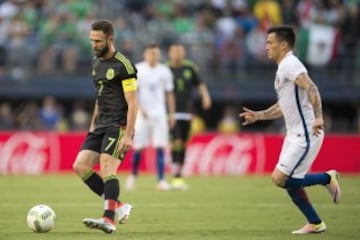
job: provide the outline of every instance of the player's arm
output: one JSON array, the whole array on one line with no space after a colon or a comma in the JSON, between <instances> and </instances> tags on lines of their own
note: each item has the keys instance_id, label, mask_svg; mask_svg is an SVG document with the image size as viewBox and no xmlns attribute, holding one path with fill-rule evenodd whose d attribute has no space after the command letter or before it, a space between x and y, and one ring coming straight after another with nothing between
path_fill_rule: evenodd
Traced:
<instances>
[{"instance_id":1,"label":"player's arm","mask_svg":"<svg viewBox=\"0 0 360 240\"><path fill-rule=\"evenodd\" d=\"M320 94L318 88L315 83L311 80L307 73L303 73L299 74L295 81L295 84L306 91L308 98L313 108L315 119L313 126L313 130L315 135L319 134L321 129L323 129L324 123L322 109L322 102Z\"/></svg>"},{"instance_id":2,"label":"player's arm","mask_svg":"<svg viewBox=\"0 0 360 240\"><path fill-rule=\"evenodd\" d=\"M251 124L259 120L270 120L279 118L283 116L279 103L277 102L268 108L264 110L260 111L256 111L243 107L243 112L239 114L239 116L244 118L244 123L243 121L242 125L246 125Z\"/></svg>"},{"instance_id":3,"label":"player's arm","mask_svg":"<svg viewBox=\"0 0 360 240\"><path fill-rule=\"evenodd\" d=\"M198 86L198 90L200 97L201 95L202 103L202 108L206 110L210 108L212 103L211 100L211 98L208 89L204 83L200 83Z\"/></svg>"},{"instance_id":4,"label":"player's arm","mask_svg":"<svg viewBox=\"0 0 360 240\"><path fill-rule=\"evenodd\" d=\"M98 110L98 102L96 99L95 104L91 120L90 124L89 131L90 132L94 131L95 127L95 121L97 118L99 113Z\"/></svg>"},{"instance_id":5,"label":"player's arm","mask_svg":"<svg viewBox=\"0 0 360 240\"><path fill-rule=\"evenodd\" d=\"M125 151L129 150L132 146L132 138L134 131L137 112L138 105L137 98L136 83L136 79L134 78L130 78L132 79L127 79L122 81L124 92L124 96L128 106L127 118L127 122L125 132L123 137L120 141L119 146L119 150L121 151Z\"/></svg>"},{"instance_id":6,"label":"player's arm","mask_svg":"<svg viewBox=\"0 0 360 240\"><path fill-rule=\"evenodd\" d=\"M170 128L173 128L175 124L175 99L174 92L172 91L167 91L166 94L166 100L169 114L169 118Z\"/></svg>"}]
</instances>

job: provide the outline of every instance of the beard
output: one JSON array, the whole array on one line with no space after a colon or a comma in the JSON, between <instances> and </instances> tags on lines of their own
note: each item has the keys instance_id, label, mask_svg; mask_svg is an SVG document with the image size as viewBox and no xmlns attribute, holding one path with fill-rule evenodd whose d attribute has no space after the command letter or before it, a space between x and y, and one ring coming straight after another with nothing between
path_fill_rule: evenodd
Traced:
<instances>
[{"instance_id":1,"label":"beard","mask_svg":"<svg viewBox=\"0 0 360 240\"><path fill-rule=\"evenodd\" d=\"M97 57L99 57L100 58L107 54L109 50L109 47L107 43L106 46L100 50L99 51L95 51L96 58Z\"/></svg>"}]
</instances>

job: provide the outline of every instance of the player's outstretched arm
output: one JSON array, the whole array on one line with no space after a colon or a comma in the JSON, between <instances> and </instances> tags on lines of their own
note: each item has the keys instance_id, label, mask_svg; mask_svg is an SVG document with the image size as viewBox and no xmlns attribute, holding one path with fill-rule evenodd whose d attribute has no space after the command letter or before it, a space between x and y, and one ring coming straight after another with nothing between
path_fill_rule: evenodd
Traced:
<instances>
[{"instance_id":1,"label":"player's outstretched arm","mask_svg":"<svg viewBox=\"0 0 360 240\"><path fill-rule=\"evenodd\" d=\"M241 118L244 118L244 120L242 124L242 125L246 126L245 125L251 124L259 120L258 112L256 111L254 111L245 107L243 107L243 112L239 114L240 119Z\"/></svg>"},{"instance_id":2,"label":"player's outstretched arm","mask_svg":"<svg viewBox=\"0 0 360 240\"><path fill-rule=\"evenodd\" d=\"M244 123L243 121L242 125L246 125L251 124L259 120L269 120L278 118L282 117L282 113L280 107L278 103L275 103L275 104L271 106L265 110L261 111L256 111L243 107L244 112L240 113L239 116L240 117L244 118Z\"/></svg>"}]
</instances>

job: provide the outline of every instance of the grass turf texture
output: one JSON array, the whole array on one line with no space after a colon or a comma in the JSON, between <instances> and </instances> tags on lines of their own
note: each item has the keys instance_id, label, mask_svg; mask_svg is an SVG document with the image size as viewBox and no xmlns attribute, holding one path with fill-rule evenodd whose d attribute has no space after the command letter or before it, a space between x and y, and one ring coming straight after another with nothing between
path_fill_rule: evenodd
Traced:
<instances>
[{"instance_id":1,"label":"grass turf texture","mask_svg":"<svg viewBox=\"0 0 360 240\"><path fill-rule=\"evenodd\" d=\"M318 239L335 240L360 239L360 176L342 176L341 181L343 196L340 205L334 205L326 189L320 186L308 189L309 196L321 216L327 225L328 229L325 233L302 236L293 236L290 232L303 226L305 219L291 202L286 192L273 186L269 176L223 177L192 177L187 181L191 187L190 191L182 192L178 191L162 192L155 190L155 177L142 175L138 180L136 190L130 192L122 190L122 201L128 201L134 205L134 210L128 222L124 225L117 225L117 233L110 235L106 235L102 232L85 228L82 223L82 219L86 217L101 217L103 202L84 185L75 175L68 175L20 176L0 176L0 240L65 239L87 240L103 238L112 239L161 240L208 239L228 239L265 240ZM34 233L29 230L26 224L26 213L32 206L41 203L47 204L53 208L57 215L55 227L50 233ZM120 174L120 178L124 184L126 176Z\"/></svg>"}]
</instances>

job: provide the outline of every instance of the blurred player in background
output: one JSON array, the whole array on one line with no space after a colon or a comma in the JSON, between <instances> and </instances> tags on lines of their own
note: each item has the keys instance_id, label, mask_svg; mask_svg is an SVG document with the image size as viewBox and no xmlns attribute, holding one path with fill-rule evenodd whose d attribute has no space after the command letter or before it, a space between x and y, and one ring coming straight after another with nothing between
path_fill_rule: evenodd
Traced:
<instances>
[{"instance_id":1,"label":"blurred player in background","mask_svg":"<svg viewBox=\"0 0 360 240\"><path fill-rule=\"evenodd\" d=\"M165 150L169 144L169 128L168 121L169 119L170 128L174 127L175 122L174 117L175 106L173 90L173 77L169 68L165 65L160 63L161 54L159 46L155 44L147 45L144 51L144 61L136 64L138 72L138 90L139 108L135 127L134 146L134 151L132 165L132 173L128 178L125 185L127 189L134 189L143 149L149 146L154 146L156 153L157 181L157 189L162 190L169 190L170 186L165 179ZM169 116L167 116L167 110L168 108Z\"/></svg>"},{"instance_id":2,"label":"blurred player in background","mask_svg":"<svg viewBox=\"0 0 360 240\"><path fill-rule=\"evenodd\" d=\"M92 71L93 81L97 89L97 97L89 131L73 165L75 171L89 187L94 192L105 199L103 217L98 219L87 218L82 221L87 227L99 229L107 233L113 233L116 229L114 222L115 212L119 215L118 218L119 223L125 223L129 216L132 206L129 204L124 204L117 200L120 192L119 182L116 173L119 166L127 150L131 148L137 109L136 78L136 68L126 57L116 50L113 43L114 39L114 32L112 23L108 21L98 21L92 24L90 34L90 40L95 56L92 63ZM96 173L92 168L99 162L101 176Z\"/></svg>"},{"instance_id":3,"label":"blurred player in background","mask_svg":"<svg viewBox=\"0 0 360 240\"><path fill-rule=\"evenodd\" d=\"M313 207L305 191L304 187L312 186L319 184L325 186L331 194L334 203L338 203L341 196L340 187L338 181L338 174L334 169L323 173L310 174L308 172L320 149L324 138L324 124L321 98L317 87L308 75L306 68L293 53L296 38L295 33L293 28L289 26L277 26L269 29L267 38L266 49L269 59L275 61L278 66L274 85L278 100L275 104L263 111L254 111L244 107L244 112L239 115L245 119L243 125L251 124L259 120L268 120L282 117L284 118L287 131L277 165L272 174L272 180L277 186L285 189L295 204L307 219L307 224L302 228L291 233L298 234L318 233L326 230L326 226Z\"/></svg>"},{"instance_id":4,"label":"blurred player in background","mask_svg":"<svg viewBox=\"0 0 360 240\"><path fill-rule=\"evenodd\" d=\"M174 80L176 109L175 117L176 121L175 128L171 131L172 143L172 152L173 170L174 178L171 183L173 188L176 189L186 190L188 187L182 177L182 171L185 159L186 143L189 137L193 106L192 90L195 85L201 98L202 108L206 110L211 107L211 99L207 87L200 79L197 66L191 61L186 59L186 53L184 45L179 43L173 43L170 47L168 52L169 58L169 65L174 76Z\"/></svg>"}]
</instances>

